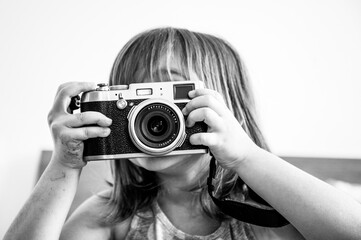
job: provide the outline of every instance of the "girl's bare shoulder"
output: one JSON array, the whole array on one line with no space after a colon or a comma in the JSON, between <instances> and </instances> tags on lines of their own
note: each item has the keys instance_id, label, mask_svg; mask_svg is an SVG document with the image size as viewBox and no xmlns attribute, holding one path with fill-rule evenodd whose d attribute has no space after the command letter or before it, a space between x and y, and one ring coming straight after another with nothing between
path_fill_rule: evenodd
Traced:
<instances>
[{"instance_id":1,"label":"girl's bare shoulder","mask_svg":"<svg viewBox=\"0 0 361 240\"><path fill-rule=\"evenodd\" d=\"M110 196L111 192L110 190L107 190L92 196L82 203L74 212L71 216L66 222L62 230L61 239L66 239L71 240L71 239L108 240L112 239L115 226L106 223L105 219L106 215L109 211L109 207L106 203L106 199ZM117 234L120 238L117 237L117 240L124 238L120 236L119 232L124 229L124 237L126 236L127 232L126 232L129 227L129 221L124 221L116 225Z\"/></svg>"}]
</instances>

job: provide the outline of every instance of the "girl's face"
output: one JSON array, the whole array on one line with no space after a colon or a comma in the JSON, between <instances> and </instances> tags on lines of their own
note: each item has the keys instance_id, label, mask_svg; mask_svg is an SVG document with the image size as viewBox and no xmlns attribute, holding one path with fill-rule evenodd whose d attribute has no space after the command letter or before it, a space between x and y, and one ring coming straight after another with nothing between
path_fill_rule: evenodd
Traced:
<instances>
[{"instance_id":1,"label":"girl's face","mask_svg":"<svg viewBox=\"0 0 361 240\"><path fill-rule=\"evenodd\" d=\"M153 157L135 158L129 159L131 162L150 171L165 173L179 174L184 170L191 168L198 168L193 165L200 164L200 160L204 158L204 154L196 154L192 155L183 155L171 156ZM187 79L186 74L183 73L181 63L179 59L175 57L172 57L167 66L167 59L165 55L161 60L159 68L155 70L159 72L153 76L159 76L161 79L153 79L153 81L173 81L196 80L200 80L195 73L191 71L189 73L191 79ZM136 82L151 82L152 80L148 77L144 77L144 70L140 70L135 74Z\"/></svg>"}]
</instances>

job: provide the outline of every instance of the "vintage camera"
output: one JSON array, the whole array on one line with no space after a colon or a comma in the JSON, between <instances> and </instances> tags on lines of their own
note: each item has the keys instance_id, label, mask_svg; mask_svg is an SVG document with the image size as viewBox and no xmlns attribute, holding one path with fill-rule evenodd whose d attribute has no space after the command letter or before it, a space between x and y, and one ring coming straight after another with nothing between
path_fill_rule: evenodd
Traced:
<instances>
[{"instance_id":1,"label":"vintage camera","mask_svg":"<svg viewBox=\"0 0 361 240\"><path fill-rule=\"evenodd\" d=\"M80 107L81 112L92 111L100 112L113 120L111 127L110 125L111 133L107 138L93 138L89 139L84 142L84 157L85 161L129 158L151 156L176 155L206 153L208 149L204 146L191 145L189 141L189 136L195 133L207 131L207 125L200 121L190 128L185 128L185 122L186 118L181 111L190 100L188 96L188 92L195 89L203 88L203 83L199 81L177 81L175 82L166 82L136 83L128 85L121 85L109 86L106 84L98 84L98 88L94 91L86 92L82 95Z\"/></svg>"}]
</instances>

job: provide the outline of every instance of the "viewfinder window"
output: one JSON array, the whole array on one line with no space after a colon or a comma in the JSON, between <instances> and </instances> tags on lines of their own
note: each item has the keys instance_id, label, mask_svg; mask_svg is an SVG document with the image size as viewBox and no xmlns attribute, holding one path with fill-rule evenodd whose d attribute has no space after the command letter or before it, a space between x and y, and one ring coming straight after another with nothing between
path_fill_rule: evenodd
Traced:
<instances>
[{"instance_id":1,"label":"viewfinder window","mask_svg":"<svg viewBox=\"0 0 361 240\"><path fill-rule=\"evenodd\" d=\"M150 88L144 88L140 89L137 89L136 92L137 96L143 96L152 95L152 89Z\"/></svg>"},{"instance_id":2,"label":"viewfinder window","mask_svg":"<svg viewBox=\"0 0 361 240\"><path fill-rule=\"evenodd\" d=\"M188 94L190 91L195 89L195 88L194 84L175 84L174 87L174 100L176 100L189 99Z\"/></svg>"}]
</instances>

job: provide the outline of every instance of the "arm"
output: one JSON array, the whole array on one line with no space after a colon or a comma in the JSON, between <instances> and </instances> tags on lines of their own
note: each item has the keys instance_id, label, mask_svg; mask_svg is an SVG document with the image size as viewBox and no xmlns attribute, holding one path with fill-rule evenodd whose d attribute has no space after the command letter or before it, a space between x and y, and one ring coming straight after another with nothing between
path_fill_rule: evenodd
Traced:
<instances>
[{"instance_id":1,"label":"arm","mask_svg":"<svg viewBox=\"0 0 361 240\"><path fill-rule=\"evenodd\" d=\"M54 150L52 158L47 168L38 182L29 198L13 222L3 240L18 239L35 239L39 240L44 239L58 239L63 225L75 194L82 167L86 164L83 160L83 141L89 138L96 137L105 137L110 133L107 127L111 124L111 120L99 113L92 112L79 114L70 114L68 107L72 97L77 95L82 92L91 90L95 88L94 83L66 83L59 87L54 103L53 107L50 112L48 118L49 125L51 129L54 141ZM83 126L91 124L98 126L87 127Z\"/></svg>"},{"instance_id":2,"label":"arm","mask_svg":"<svg viewBox=\"0 0 361 240\"><path fill-rule=\"evenodd\" d=\"M328 184L310 175L272 154L262 149L257 149L235 169L241 178L248 183L251 188L261 195L276 209L283 215L308 239L361 239L361 205L357 202Z\"/></svg>"},{"instance_id":3,"label":"arm","mask_svg":"<svg viewBox=\"0 0 361 240\"><path fill-rule=\"evenodd\" d=\"M234 170L247 184L286 218L290 221L293 226L307 239L361 239L361 204L322 181L310 175L255 145L244 131L242 127L225 105L221 97L218 93L208 89L190 91L189 95L192 99L183 110L183 114L188 115L187 126L191 127L195 122L204 121L208 126L208 132L195 134L190 137L191 144L208 146L220 165L225 168ZM287 230L281 234L288 235ZM276 229L274 232L282 233ZM288 238L291 238L291 230Z\"/></svg>"}]
</instances>

